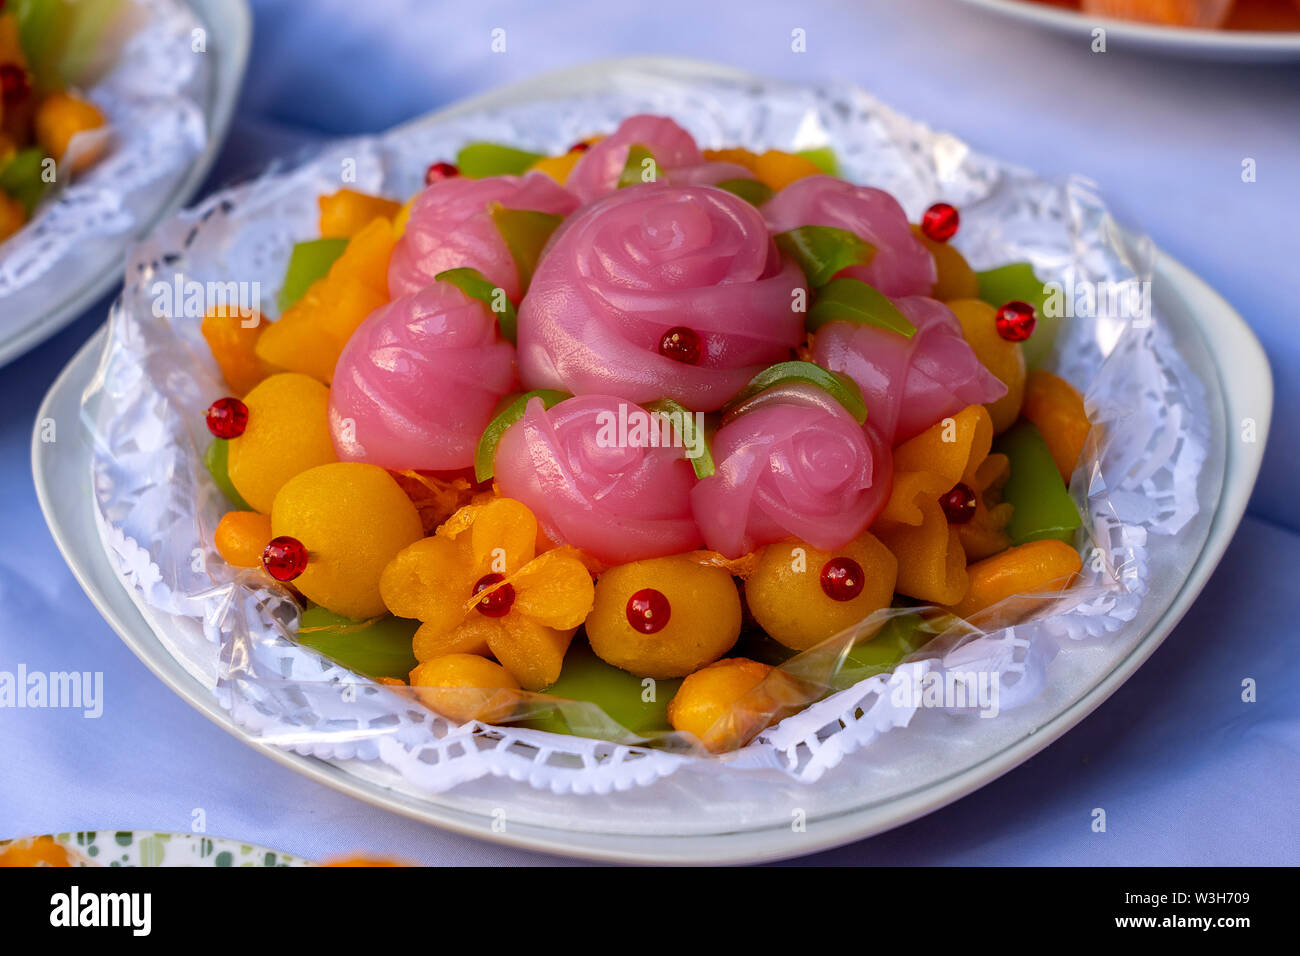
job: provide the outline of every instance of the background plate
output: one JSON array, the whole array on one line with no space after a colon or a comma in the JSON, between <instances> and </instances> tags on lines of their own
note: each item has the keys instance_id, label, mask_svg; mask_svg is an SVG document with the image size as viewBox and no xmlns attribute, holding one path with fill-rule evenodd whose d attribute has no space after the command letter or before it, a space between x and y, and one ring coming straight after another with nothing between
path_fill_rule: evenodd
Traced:
<instances>
[{"instance_id":1,"label":"background plate","mask_svg":"<svg viewBox=\"0 0 1300 956\"><path fill-rule=\"evenodd\" d=\"M273 868L314 866L312 862L260 846L203 834L144 831L103 831L72 832L48 835L54 842L68 850L73 859L87 866L154 867L240 867ZM0 841L0 850L6 844Z\"/></svg>"},{"instance_id":2,"label":"background plate","mask_svg":"<svg viewBox=\"0 0 1300 956\"><path fill-rule=\"evenodd\" d=\"M246 0L187 0L209 31L213 66L210 95L205 113L207 132L206 146L171 192L160 196L154 210L131 232L120 235L119 254L104 263L101 269L68 282L55 271L42 280L50 289L51 307L37 314L6 317L0 332L0 367L64 328L119 282L126 249L151 229L155 223L182 207L196 193L219 154L229 127L247 63L251 40L251 14Z\"/></svg>"},{"instance_id":3,"label":"background plate","mask_svg":"<svg viewBox=\"0 0 1300 956\"><path fill-rule=\"evenodd\" d=\"M960 0L1003 16L1039 25L1054 31L1079 37L1082 42L1091 42L1093 30L1102 26L1106 31L1108 48L1124 48L1175 56L1221 61L1270 63L1300 61L1300 32L1191 29L1178 27L1168 27L1088 15L1069 8L1025 0Z\"/></svg>"}]
</instances>

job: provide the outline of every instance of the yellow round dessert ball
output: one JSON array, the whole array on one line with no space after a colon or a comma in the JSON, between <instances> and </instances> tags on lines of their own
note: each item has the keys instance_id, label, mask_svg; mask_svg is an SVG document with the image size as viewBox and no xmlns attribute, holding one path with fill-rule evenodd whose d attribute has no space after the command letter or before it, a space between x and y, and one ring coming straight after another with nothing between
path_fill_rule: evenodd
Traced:
<instances>
[{"instance_id":1,"label":"yellow round dessert ball","mask_svg":"<svg viewBox=\"0 0 1300 956\"><path fill-rule=\"evenodd\" d=\"M684 676L719 658L734 645L741 627L741 606L735 583L728 571L700 564L685 555L631 562L607 570L597 581L593 608L585 623L593 652L608 663L642 677L661 679Z\"/></svg>"},{"instance_id":2,"label":"yellow round dessert ball","mask_svg":"<svg viewBox=\"0 0 1300 956\"><path fill-rule=\"evenodd\" d=\"M275 497L270 519L274 537L291 536L304 544L309 556L306 568L292 583L306 597L336 613L359 620L387 613L380 591L380 578L385 567L396 554L423 536L422 522L414 505L387 471L371 464L337 462L310 468L288 480Z\"/></svg>"},{"instance_id":3,"label":"yellow round dessert ball","mask_svg":"<svg viewBox=\"0 0 1300 956\"><path fill-rule=\"evenodd\" d=\"M477 719L487 723L498 723L509 719L515 709L520 685L503 666L477 654L452 653L420 663L410 674L410 683L419 697L428 707L450 719L462 723Z\"/></svg>"},{"instance_id":4,"label":"yellow round dessert ball","mask_svg":"<svg viewBox=\"0 0 1300 956\"><path fill-rule=\"evenodd\" d=\"M719 753L741 746L766 726L771 718L767 701L754 701L754 707L737 708L737 703L762 683L774 669L769 665L740 657L719 660L687 676L669 704L667 712L670 724L675 730L692 734L711 752ZM730 719L718 723L726 715Z\"/></svg>"},{"instance_id":5,"label":"yellow round dessert ball","mask_svg":"<svg viewBox=\"0 0 1300 956\"><path fill-rule=\"evenodd\" d=\"M802 541L788 541L765 546L759 553L756 567L745 583L746 602L756 622L777 641L794 650L806 650L852 626L891 603L897 578L898 559L870 533L866 533L834 552L821 551Z\"/></svg>"},{"instance_id":6,"label":"yellow round dessert ball","mask_svg":"<svg viewBox=\"0 0 1300 956\"><path fill-rule=\"evenodd\" d=\"M1024 397L1027 369L1021 344L1003 339L996 330L997 309L982 300L969 298L946 302L961 324L965 338L979 360L990 372L1007 386L1007 395L986 406L993 423L995 433L1000 433L1010 427L1019 416Z\"/></svg>"},{"instance_id":7,"label":"yellow round dessert ball","mask_svg":"<svg viewBox=\"0 0 1300 956\"><path fill-rule=\"evenodd\" d=\"M248 410L248 421L244 433L228 442L228 474L231 482L244 500L257 511L269 513L277 493L289 479L310 468L336 461L328 420L329 389L311 377L296 373L281 373L266 378L247 393L243 400Z\"/></svg>"}]
</instances>

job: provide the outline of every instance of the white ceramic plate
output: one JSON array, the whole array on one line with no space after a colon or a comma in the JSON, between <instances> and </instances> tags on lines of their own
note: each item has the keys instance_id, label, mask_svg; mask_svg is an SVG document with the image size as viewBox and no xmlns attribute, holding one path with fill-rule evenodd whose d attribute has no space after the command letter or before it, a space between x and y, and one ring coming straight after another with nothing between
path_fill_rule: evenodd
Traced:
<instances>
[{"instance_id":1,"label":"white ceramic plate","mask_svg":"<svg viewBox=\"0 0 1300 956\"><path fill-rule=\"evenodd\" d=\"M208 30L213 71L206 113L207 145L172 191L158 195L154 207L132 232L119 236L118 253L105 261L99 269L71 278L53 272L42 281L49 286L49 307L30 315L6 316L0 331L0 367L62 330L120 281L125 251L159 221L184 205L201 185L223 145L245 71L251 40L251 14L246 0L187 0Z\"/></svg>"},{"instance_id":2,"label":"white ceramic plate","mask_svg":"<svg viewBox=\"0 0 1300 956\"><path fill-rule=\"evenodd\" d=\"M196 709L267 756L327 785L384 808L466 834L526 848L606 860L685 863L751 862L805 854L874 834L909 821L970 793L1043 749L1106 699L1156 648L1191 605L1221 557L1240 520L1259 469L1272 408L1272 380L1263 351L1244 321L1208 285L1164 255L1157 260L1153 288L1154 305L1179 349L1204 383L1213 420L1200 525L1167 574L1168 600L1146 602L1138 619L1107 652L1074 664L1086 677L1083 690L1055 693L976 763L939 752L956 734L932 736L926 744L941 771L907 778L895 789L868 795L842 776L835 790L829 777L808 789L807 831L796 832L774 812L764 820L744 818L706 800L695 820L674 821L677 831L601 832L576 797L555 797L525 820L514 819L503 833L493 829L492 810L527 785L493 777L434 796L400 789L364 766L341 766L282 750L246 735L217 703L211 692L168 653L121 583L102 549L95 523L90 485L90 450L77 427L83 390L94 374L104 340L102 333L86 345L52 387L37 417L67 424L56 433L78 437L44 444L39 427L32 442L35 485L51 531L73 571L102 614L148 667ZM601 804L627 815L636 800L655 800L652 789L602 797ZM454 112L488 108L521 93L515 88L455 106ZM1250 445L1226 438L1244 417L1256 420L1259 442ZM531 91L572 82L579 70L530 82ZM600 71L620 63L582 67L585 82L599 82Z\"/></svg>"},{"instance_id":3,"label":"white ceramic plate","mask_svg":"<svg viewBox=\"0 0 1300 956\"><path fill-rule=\"evenodd\" d=\"M1210 60L1269 63L1300 60L1300 32L1218 30L1169 27L1083 14L1076 10L1029 0L961 0L1000 15L1038 25L1054 31L1078 37L1085 43L1091 42L1093 29L1105 28L1108 46Z\"/></svg>"},{"instance_id":4,"label":"white ceramic plate","mask_svg":"<svg viewBox=\"0 0 1300 956\"><path fill-rule=\"evenodd\" d=\"M66 849L75 866L150 867L237 867L274 868L315 866L313 862L255 845L204 834L145 831L104 831L73 832L47 835L58 845ZM0 851L9 843L22 841L0 841Z\"/></svg>"}]
</instances>

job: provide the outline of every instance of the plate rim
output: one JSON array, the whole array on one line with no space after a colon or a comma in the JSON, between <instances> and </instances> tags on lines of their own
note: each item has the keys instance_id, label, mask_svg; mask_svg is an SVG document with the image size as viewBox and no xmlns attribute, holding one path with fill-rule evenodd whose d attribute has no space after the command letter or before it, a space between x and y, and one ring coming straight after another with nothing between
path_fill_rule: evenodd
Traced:
<instances>
[{"instance_id":1,"label":"plate rim","mask_svg":"<svg viewBox=\"0 0 1300 956\"><path fill-rule=\"evenodd\" d=\"M214 59L214 80L209 103L204 111L207 122L207 142L165 202L150 216L123 235L122 256L105 267L60 306L34 318L11 336L0 338L0 368L14 361L64 329L122 280L124 262L128 251L160 222L186 205L195 195L213 166L224 145L245 76L252 41L252 15L248 0L182 0L211 32L215 23L232 24L228 32L221 35L221 51Z\"/></svg>"},{"instance_id":2,"label":"plate rim","mask_svg":"<svg viewBox=\"0 0 1300 956\"><path fill-rule=\"evenodd\" d=\"M979 789L1043 750L1104 702L1157 648L1186 613L1219 562L1243 516L1262 461L1273 411L1272 375L1263 348L1243 318L1211 286L1166 253L1157 252L1156 271L1175 290L1194 293L1201 306L1193 311L1192 328L1202 339L1217 371L1228 436L1246 407L1257 421L1257 443L1226 442L1223 488L1204 545L1171 602L1129 653L1089 690L1039 728L975 766L877 807L845 811L809 822L807 832L795 834L786 826L708 835L646 836L589 833L516 823L504 833L493 832L482 817L439 803L436 793L419 801L348 773L327 762L280 749L245 735L211 694L167 654L101 552L77 555L51 491L50 477L55 467L52 446L42 442L39 424L71 389L80 397L78 376L93 376L106 332L103 327L82 347L57 378L41 403L33 436L33 475L40 505L55 542L90 601L137 657L181 698L245 744L313 780L375 806L464 835L519 848L606 862L722 864L753 863L807 855L901 826ZM687 66L691 61L640 57L604 61L544 75L526 84L562 82L565 77L602 67ZM480 108L512 90L507 86L402 125L424 123L453 111ZM126 605L120 613L90 579L94 564L101 563L119 586L116 597ZM88 445L77 440L78 461L88 462ZM704 70L726 70L714 64L700 64ZM748 73L734 72L735 77L754 79ZM83 479L89 489L89 467Z\"/></svg>"}]
</instances>

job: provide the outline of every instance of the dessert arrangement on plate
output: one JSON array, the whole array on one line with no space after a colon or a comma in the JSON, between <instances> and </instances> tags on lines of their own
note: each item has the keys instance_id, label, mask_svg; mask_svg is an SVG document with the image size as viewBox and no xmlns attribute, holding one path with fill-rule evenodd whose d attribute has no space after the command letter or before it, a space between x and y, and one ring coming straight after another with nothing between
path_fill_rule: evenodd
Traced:
<instances>
[{"instance_id":1,"label":"dessert arrangement on plate","mask_svg":"<svg viewBox=\"0 0 1300 956\"><path fill-rule=\"evenodd\" d=\"M1142 305L1153 262L1150 242L1118 228L1087 182L1046 182L898 115L855 87L801 88L655 59L587 68L488 96L375 136L339 141L164 220L128 257L126 282L77 399L89 474L86 534L140 616L125 638L197 706L214 705L244 739L424 806L501 799L532 820L555 826L568 795L588 794L583 826L613 833L773 824L778 789L816 815L917 781L894 757L946 776L1078 699L1159 615L1202 534L1216 485L1205 455L1222 431L1200 352Z\"/></svg>"},{"instance_id":2,"label":"dessert arrangement on plate","mask_svg":"<svg viewBox=\"0 0 1300 956\"><path fill-rule=\"evenodd\" d=\"M443 718L725 753L836 690L890 669L951 627L992 628L1027 617L1024 595L1059 596L1080 572L1081 515L1067 488L1093 428L1078 389L1042 366L1057 330L1043 283L1025 261L975 271L950 241L962 226L959 208L936 201L913 223L890 192L841 178L833 150L703 149L671 116L638 114L553 156L479 140L430 165L415 196L380 196L348 186L319 196L319 237L294 244L272 320L244 303L209 307L200 328L228 392L209 396L205 465L228 502L212 536L217 554L251 581L278 582L302 609L294 639L356 673L409 693Z\"/></svg>"}]
</instances>

